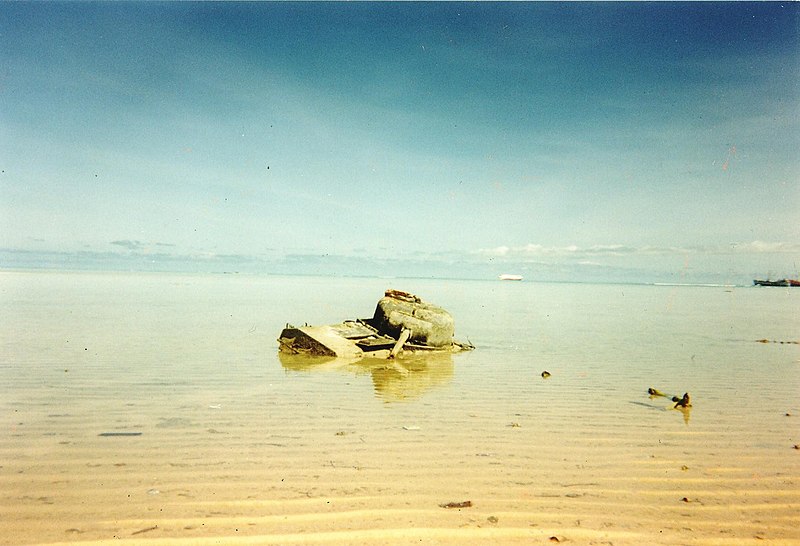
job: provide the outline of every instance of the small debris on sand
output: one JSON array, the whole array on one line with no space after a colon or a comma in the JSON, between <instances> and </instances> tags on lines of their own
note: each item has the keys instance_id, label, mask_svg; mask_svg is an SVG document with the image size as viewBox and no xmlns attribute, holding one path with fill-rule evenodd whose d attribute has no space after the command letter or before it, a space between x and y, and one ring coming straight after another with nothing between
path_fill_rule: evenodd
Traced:
<instances>
[{"instance_id":1,"label":"small debris on sand","mask_svg":"<svg viewBox=\"0 0 800 546\"><path fill-rule=\"evenodd\" d=\"M542 378L546 379L550 377L551 377L551 373L545 370L541 374Z\"/></svg>"},{"instance_id":2,"label":"small debris on sand","mask_svg":"<svg viewBox=\"0 0 800 546\"><path fill-rule=\"evenodd\" d=\"M465 501L459 502L450 502L438 505L441 507L448 509L456 509L472 507L472 502L469 500Z\"/></svg>"},{"instance_id":3,"label":"small debris on sand","mask_svg":"<svg viewBox=\"0 0 800 546\"><path fill-rule=\"evenodd\" d=\"M159 529L158 528L157 524L153 526L148 528L141 529L130 534L132 535L132 536Z\"/></svg>"}]
</instances>

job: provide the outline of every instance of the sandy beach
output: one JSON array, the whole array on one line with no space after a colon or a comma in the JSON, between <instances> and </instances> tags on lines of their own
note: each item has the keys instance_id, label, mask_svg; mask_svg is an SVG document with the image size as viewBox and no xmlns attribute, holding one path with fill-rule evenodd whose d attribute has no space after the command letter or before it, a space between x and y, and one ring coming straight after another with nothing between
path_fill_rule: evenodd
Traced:
<instances>
[{"instance_id":1,"label":"sandy beach","mask_svg":"<svg viewBox=\"0 0 800 546\"><path fill-rule=\"evenodd\" d=\"M740 332L688 316L694 336L683 335L684 309L705 298L704 310L727 306L725 320L710 312L705 318L735 322L741 314L759 313L763 303L742 290L630 288L622 305L630 312L659 302L660 316L617 319L640 325L621 335L588 310L598 303L585 301L580 309L546 303L564 301L564 286L535 288L538 307L514 327L480 332L476 329L489 314L498 322L512 311L501 302L527 300L531 286L496 288L518 294L494 293L479 302L458 295L475 292L469 283L441 288L427 280L409 288L434 294L455 309L458 327L478 348L475 352L428 363L400 359L401 369L376 363L349 365L333 361L308 365L279 359L274 339L290 312L283 300L295 298L302 313L314 308L302 280L110 276L5 273L0 279L6 315L2 323L2 380L4 428L0 446L0 544L105 544L122 540L130 544L684 544L800 544L800 408L797 401L799 346L786 330ZM647 387L674 387L690 389L695 403L690 410L676 410L668 399L648 396ZM797 297L777 292L768 295L787 321L797 309ZM338 280L342 302L365 283ZM553 332L563 330L561 321L573 323L572 340L553 341ZM592 335L588 324L605 324L603 336ZM607 340L586 348L586 335ZM647 328L651 319L667 328L661 332ZM587 314L586 323L576 322L575 312ZM533 329L521 342L518 328Z\"/></svg>"}]
</instances>

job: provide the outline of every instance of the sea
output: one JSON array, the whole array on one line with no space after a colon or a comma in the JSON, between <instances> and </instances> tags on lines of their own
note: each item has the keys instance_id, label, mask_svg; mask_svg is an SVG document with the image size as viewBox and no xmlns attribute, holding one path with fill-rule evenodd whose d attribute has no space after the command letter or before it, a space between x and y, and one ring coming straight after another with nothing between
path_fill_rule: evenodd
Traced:
<instances>
[{"instance_id":1,"label":"sea","mask_svg":"<svg viewBox=\"0 0 800 546\"><path fill-rule=\"evenodd\" d=\"M104 544L124 540L131 544L546 544L800 544L800 289L775 287L554 283L522 281L104 272L0 271L0 544ZM286 325L323 324L370 317L386 289L406 290L448 310L456 321L456 338L476 346L472 352L424 357L405 355L394 361L289 358L278 353L277 337ZM672 397L690 396L691 407L676 409Z\"/></svg>"}]
</instances>

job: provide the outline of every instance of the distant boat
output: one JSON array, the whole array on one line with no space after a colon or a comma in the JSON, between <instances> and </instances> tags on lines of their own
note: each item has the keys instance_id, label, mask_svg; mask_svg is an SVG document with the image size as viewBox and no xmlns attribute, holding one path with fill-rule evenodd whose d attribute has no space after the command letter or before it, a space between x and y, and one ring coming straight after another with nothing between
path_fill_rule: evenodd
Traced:
<instances>
[{"instance_id":1,"label":"distant boat","mask_svg":"<svg viewBox=\"0 0 800 546\"><path fill-rule=\"evenodd\" d=\"M756 279L752 282L756 286L764 286L787 287L800 287L800 280L790 279L781 279L773 281L771 280L762 280Z\"/></svg>"},{"instance_id":2,"label":"distant boat","mask_svg":"<svg viewBox=\"0 0 800 546\"><path fill-rule=\"evenodd\" d=\"M502 274L498 276L500 280L515 281L520 281L524 278L520 275L512 274Z\"/></svg>"}]
</instances>

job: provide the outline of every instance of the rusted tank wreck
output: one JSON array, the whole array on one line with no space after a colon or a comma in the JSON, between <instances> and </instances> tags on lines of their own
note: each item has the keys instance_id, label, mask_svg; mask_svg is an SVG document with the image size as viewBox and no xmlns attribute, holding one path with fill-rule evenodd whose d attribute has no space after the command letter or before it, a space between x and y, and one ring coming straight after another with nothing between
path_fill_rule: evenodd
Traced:
<instances>
[{"instance_id":1,"label":"rusted tank wreck","mask_svg":"<svg viewBox=\"0 0 800 546\"><path fill-rule=\"evenodd\" d=\"M448 312L437 306L433 305L410 293L391 289L386 291L384 297L379 300L372 318L348 320L338 324L319 326L307 326L297 327L287 324L279 336L280 351L289 354L335 357L353 359L365 357L378 358L394 358L403 351L420 352L424 351L455 352L474 349L471 343L454 341L454 320Z\"/></svg>"}]
</instances>

